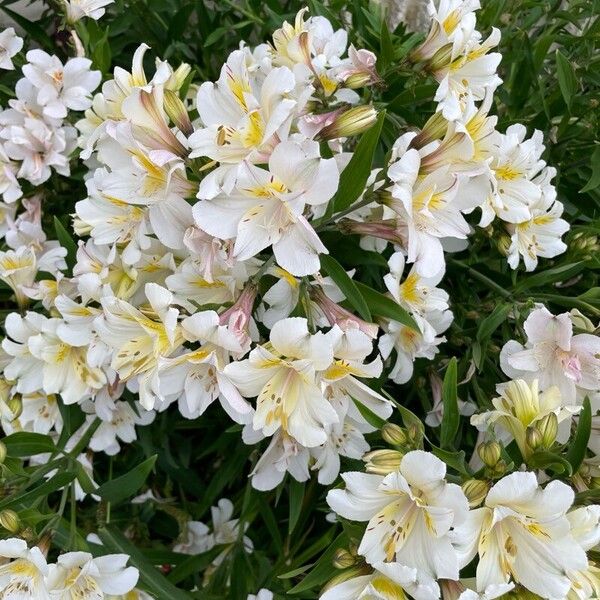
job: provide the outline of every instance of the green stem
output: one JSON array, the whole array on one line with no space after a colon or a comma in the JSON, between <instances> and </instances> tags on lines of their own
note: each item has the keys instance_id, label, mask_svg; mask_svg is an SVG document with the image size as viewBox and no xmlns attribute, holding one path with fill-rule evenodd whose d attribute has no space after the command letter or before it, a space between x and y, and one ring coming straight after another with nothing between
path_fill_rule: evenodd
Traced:
<instances>
[{"instance_id":1,"label":"green stem","mask_svg":"<svg viewBox=\"0 0 600 600\"><path fill-rule=\"evenodd\" d=\"M455 259L449 259L448 262L465 270L475 279L485 284L485 285L499 294L504 298L511 299L512 295L509 291L505 289L486 276L469 266Z\"/></svg>"}]
</instances>

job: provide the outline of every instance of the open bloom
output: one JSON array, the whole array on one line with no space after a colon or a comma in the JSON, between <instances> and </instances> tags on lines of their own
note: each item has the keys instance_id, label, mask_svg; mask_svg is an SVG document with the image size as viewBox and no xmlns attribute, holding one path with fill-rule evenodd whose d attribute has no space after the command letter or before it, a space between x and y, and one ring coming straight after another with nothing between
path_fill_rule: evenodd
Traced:
<instances>
[{"instance_id":1,"label":"open bloom","mask_svg":"<svg viewBox=\"0 0 600 600\"><path fill-rule=\"evenodd\" d=\"M64 0L67 14L67 21L70 23L75 23L84 17L88 17L92 19L97 20L105 14L105 7L115 1L113 0Z\"/></svg>"},{"instance_id":2,"label":"open bloom","mask_svg":"<svg viewBox=\"0 0 600 600\"><path fill-rule=\"evenodd\" d=\"M514 340L506 343L501 351L500 360L503 371L510 377L519 377L529 380L534 378L538 380L540 389L544 390L555 385L560 389L564 404L575 404L578 389L591 392L600 388L600 337L586 333L573 335L573 323L569 313L554 315L543 306L539 306L530 313L524 324L524 328L527 338L525 346Z\"/></svg>"},{"instance_id":3,"label":"open bloom","mask_svg":"<svg viewBox=\"0 0 600 600\"><path fill-rule=\"evenodd\" d=\"M383 561L393 561L416 570L420 578L426 582L440 578L457 579L459 567L458 556L451 543L451 530L466 520L468 509L468 503L460 487L445 481L446 465L432 454L418 450L407 453L402 459L399 470L384 476L354 472L342 474L346 486L346 490L333 490L328 493L327 500L332 509L341 516L352 520L369 521L358 550L370 564L376 565Z\"/></svg>"},{"instance_id":4,"label":"open bloom","mask_svg":"<svg viewBox=\"0 0 600 600\"><path fill-rule=\"evenodd\" d=\"M235 238L234 257L244 261L271 245L278 264L293 275L302 276L315 273L320 267L318 254L328 252L303 214L306 206L317 206L328 202L336 191L339 177L335 159L321 159L317 142L308 142L302 145L292 142L281 142L275 149L269 159L269 171L247 163L242 164L236 186L232 193L203 200L194 206L194 217L199 228L221 239Z\"/></svg>"},{"instance_id":5,"label":"open bloom","mask_svg":"<svg viewBox=\"0 0 600 600\"><path fill-rule=\"evenodd\" d=\"M280 429L289 433L304 446L313 447L324 443L327 439L326 426L338 421L338 415L325 397L316 380L316 371L327 369L333 360L333 349L326 336L320 332L313 335L309 333L306 318L288 318L280 321L272 327L269 343L254 348L247 359L231 363L223 371L245 397L257 397L256 411L253 418L254 430L262 430L264 435L271 435Z\"/></svg>"},{"instance_id":6,"label":"open bloom","mask_svg":"<svg viewBox=\"0 0 600 600\"><path fill-rule=\"evenodd\" d=\"M23 48L23 39L16 35L14 28L10 27L0 32L0 69L9 70L13 70L14 66L11 59Z\"/></svg>"},{"instance_id":7,"label":"open bloom","mask_svg":"<svg viewBox=\"0 0 600 600\"><path fill-rule=\"evenodd\" d=\"M106 594L126 594L133 589L138 580L139 574L137 569L133 567L126 567L129 556L122 554L107 555L95 558L90 554L85 552L69 552L58 557L56 565L51 565L48 580L48 585L51 590L53 600L94 600L98 598L104 598Z\"/></svg>"},{"instance_id":8,"label":"open bloom","mask_svg":"<svg viewBox=\"0 0 600 600\"><path fill-rule=\"evenodd\" d=\"M585 552L571 534L567 512L574 501L574 492L570 487L560 481L552 481L543 489L538 485L535 473L515 472L505 477L493 486L487 496L484 507L471 511L465 524L455 532L462 564L466 566L477 553L479 558L477 569L477 589L481 591L493 584L519 583L529 590L545 599L564 598L572 587L568 573L585 569L588 563Z\"/></svg>"},{"instance_id":9,"label":"open bloom","mask_svg":"<svg viewBox=\"0 0 600 600\"><path fill-rule=\"evenodd\" d=\"M40 549L36 547L28 548L26 541L15 538L0 540L0 557L10 560L0 567L0 594L7 600L50 600L46 583L46 578L48 574L48 566L45 558Z\"/></svg>"}]
</instances>

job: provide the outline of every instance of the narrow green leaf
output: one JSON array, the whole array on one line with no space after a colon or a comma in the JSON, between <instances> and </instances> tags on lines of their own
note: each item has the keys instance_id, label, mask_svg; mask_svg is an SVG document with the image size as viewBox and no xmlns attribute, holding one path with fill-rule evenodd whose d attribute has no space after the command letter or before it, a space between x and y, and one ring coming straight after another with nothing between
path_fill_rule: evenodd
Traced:
<instances>
[{"instance_id":1,"label":"narrow green leaf","mask_svg":"<svg viewBox=\"0 0 600 600\"><path fill-rule=\"evenodd\" d=\"M16 432L2 439L7 448L7 455L13 457L28 457L39 454L54 452L56 448L53 441L49 436L37 433L21 432Z\"/></svg>"},{"instance_id":2,"label":"narrow green leaf","mask_svg":"<svg viewBox=\"0 0 600 600\"><path fill-rule=\"evenodd\" d=\"M70 270L76 263L76 259L77 245L62 223L57 216L54 216L54 225L57 238L61 246L67 250L67 255L65 259Z\"/></svg>"},{"instance_id":3,"label":"narrow green leaf","mask_svg":"<svg viewBox=\"0 0 600 600\"><path fill-rule=\"evenodd\" d=\"M577 93L578 83L574 68L569 60L558 50L556 50L556 55L557 76L560 90L567 106L570 108L572 97Z\"/></svg>"},{"instance_id":4,"label":"narrow green leaf","mask_svg":"<svg viewBox=\"0 0 600 600\"><path fill-rule=\"evenodd\" d=\"M77 479L81 487L86 494L96 494L97 487L92 480L79 461L75 460L73 463Z\"/></svg>"},{"instance_id":5,"label":"narrow green leaf","mask_svg":"<svg viewBox=\"0 0 600 600\"><path fill-rule=\"evenodd\" d=\"M506 319L509 313L512 308L512 304L499 303L490 314L481 321L476 336L477 340L481 342L489 338L495 331Z\"/></svg>"},{"instance_id":6,"label":"narrow green leaf","mask_svg":"<svg viewBox=\"0 0 600 600\"><path fill-rule=\"evenodd\" d=\"M413 318L405 309L392 299L360 282L354 282L364 299L370 310L371 314L390 319L401 323L413 329L418 332L419 328Z\"/></svg>"},{"instance_id":7,"label":"narrow green leaf","mask_svg":"<svg viewBox=\"0 0 600 600\"><path fill-rule=\"evenodd\" d=\"M167 598L170 600L190 600L191 596L187 593L177 588L161 574L136 546L131 542L115 527L111 525L107 525L99 529L98 533L105 547L111 552L121 553L130 555L131 564L140 570L140 580L143 586L147 588L150 592L158 598Z\"/></svg>"},{"instance_id":8,"label":"narrow green leaf","mask_svg":"<svg viewBox=\"0 0 600 600\"><path fill-rule=\"evenodd\" d=\"M334 213L341 211L351 206L365 190L366 183L371 172L371 167L385 118L385 111L381 111L374 125L367 131L363 133L354 153L348 164L341 174L338 189L334 197L330 202Z\"/></svg>"},{"instance_id":9,"label":"narrow green leaf","mask_svg":"<svg viewBox=\"0 0 600 600\"><path fill-rule=\"evenodd\" d=\"M296 481L292 476L289 483L289 516L288 531L291 536L298 522L302 509L302 505L304 497L305 483Z\"/></svg>"},{"instance_id":10,"label":"narrow green leaf","mask_svg":"<svg viewBox=\"0 0 600 600\"><path fill-rule=\"evenodd\" d=\"M321 266L329 275L337 285L348 301L364 320L370 322L372 318L368 306L354 281L349 277L344 268L340 265L338 261L330 255L321 254Z\"/></svg>"},{"instance_id":11,"label":"narrow green leaf","mask_svg":"<svg viewBox=\"0 0 600 600\"><path fill-rule=\"evenodd\" d=\"M0 503L0 508L4 508L9 506L16 507L31 508L33 503L39 499L46 498L49 494L62 489L73 481L76 477L75 473L61 471L44 483L10 501L6 500Z\"/></svg>"},{"instance_id":12,"label":"narrow green leaf","mask_svg":"<svg viewBox=\"0 0 600 600\"><path fill-rule=\"evenodd\" d=\"M580 261L548 269L534 274L523 279L516 289L519 291L536 287L540 287L552 283L559 281L564 281L584 270L586 267L585 261Z\"/></svg>"},{"instance_id":13,"label":"narrow green leaf","mask_svg":"<svg viewBox=\"0 0 600 600\"><path fill-rule=\"evenodd\" d=\"M290 579L295 577L305 572L313 566L313 564L307 564L277 576L280 579Z\"/></svg>"},{"instance_id":14,"label":"narrow green leaf","mask_svg":"<svg viewBox=\"0 0 600 600\"><path fill-rule=\"evenodd\" d=\"M138 465L125 474L109 481L100 486L95 492L102 498L114 504L118 503L133 495L142 487L153 468L157 458L156 454Z\"/></svg>"},{"instance_id":15,"label":"narrow green leaf","mask_svg":"<svg viewBox=\"0 0 600 600\"><path fill-rule=\"evenodd\" d=\"M531 455L527 460L527 466L533 469L550 470L560 475L564 474L570 477L573 473L572 466L570 462L561 456L555 453L547 451L538 451Z\"/></svg>"},{"instance_id":16,"label":"narrow green leaf","mask_svg":"<svg viewBox=\"0 0 600 600\"><path fill-rule=\"evenodd\" d=\"M456 452L450 451L431 445L431 452L450 467L452 468L462 475L468 477L472 477L472 473L466 461L466 456L463 450Z\"/></svg>"},{"instance_id":17,"label":"narrow green leaf","mask_svg":"<svg viewBox=\"0 0 600 600\"><path fill-rule=\"evenodd\" d=\"M18 13L10 9L6 6L1 6L0 9L6 13L9 16L39 44L51 52L55 45L50 37L43 28L38 23L30 21Z\"/></svg>"},{"instance_id":18,"label":"narrow green leaf","mask_svg":"<svg viewBox=\"0 0 600 600\"><path fill-rule=\"evenodd\" d=\"M597 146L591 156L590 164L592 171L590 178L584 187L579 191L582 193L588 192L593 190L600 186L600 146Z\"/></svg>"},{"instance_id":19,"label":"narrow green leaf","mask_svg":"<svg viewBox=\"0 0 600 600\"><path fill-rule=\"evenodd\" d=\"M385 419L381 418L366 406L362 403L354 398L352 398L353 401L361 415L370 425L378 429L380 429L386 423Z\"/></svg>"},{"instance_id":20,"label":"narrow green leaf","mask_svg":"<svg viewBox=\"0 0 600 600\"><path fill-rule=\"evenodd\" d=\"M442 448L452 447L458 430L460 419L458 406L457 385L457 361L456 357L452 357L446 369L442 387L442 395L444 412L441 425L440 440Z\"/></svg>"},{"instance_id":21,"label":"narrow green leaf","mask_svg":"<svg viewBox=\"0 0 600 600\"><path fill-rule=\"evenodd\" d=\"M587 447L591 433L592 423L592 412L589 398L587 396L584 400L582 409L579 415L577 429L574 437L569 447L566 457L572 468L575 474L581 465L585 457Z\"/></svg>"},{"instance_id":22,"label":"narrow green leaf","mask_svg":"<svg viewBox=\"0 0 600 600\"><path fill-rule=\"evenodd\" d=\"M381 21L380 34L380 53L378 59L378 68L383 70L389 66L394 57L394 46L391 37L389 28L386 19L382 17Z\"/></svg>"}]
</instances>

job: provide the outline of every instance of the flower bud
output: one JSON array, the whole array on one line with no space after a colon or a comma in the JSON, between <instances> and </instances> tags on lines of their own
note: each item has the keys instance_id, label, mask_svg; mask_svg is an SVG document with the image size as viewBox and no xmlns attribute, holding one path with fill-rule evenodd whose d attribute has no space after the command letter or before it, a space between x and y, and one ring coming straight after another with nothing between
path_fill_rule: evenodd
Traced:
<instances>
[{"instance_id":1,"label":"flower bud","mask_svg":"<svg viewBox=\"0 0 600 600\"><path fill-rule=\"evenodd\" d=\"M542 446L545 448L549 448L555 443L558 430L558 419L556 413L550 413L541 419L535 422L535 426L542 436Z\"/></svg>"},{"instance_id":2,"label":"flower bud","mask_svg":"<svg viewBox=\"0 0 600 600\"><path fill-rule=\"evenodd\" d=\"M450 64L452 55L452 44L446 44L437 50L428 62L427 66L428 70L434 73L441 70L445 68Z\"/></svg>"},{"instance_id":3,"label":"flower bud","mask_svg":"<svg viewBox=\"0 0 600 600\"><path fill-rule=\"evenodd\" d=\"M499 462L501 455L502 450L500 444L494 441L490 441L482 443L478 446L477 451L479 456L483 462L487 467L492 468Z\"/></svg>"},{"instance_id":4,"label":"flower bud","mask_svg":"<svg viewBox=\"0 0 600 600\"><path fill-rule=\"evenodd\" d=\"M469 503L470 508L475 508L482 504L486 497L489 490L489 485L487 482L475 479L471 479L462 484L462 489Z\"/></svg>"},{"instance_id":5,"label":"flower bud","mask_svg":"<svg viewBox=\"0 0 600 600\"><path fill-rule=\"evenodd\" d=\"M165 90L168 90L176 92L180 90L191 71L191 66L186 63L182 63L171 75L165 84Z\"/></svg>"},{"instance_id":6,"label":"flower bud","mask_svg":"<svg viewBox=\"0 0 600 600\"><path fill-rule=\"evenodd\" d=\"M12 420L18 419L22 412L23 408L23 404L21 395L17 393L12 396L6 403L7 408L12 416Z\"/></svg>"},{"instance_id":7,"label":"flower bud","mask_svg":"<svg viewBox=\"0 0 600 600\"><path fill-rule=\"evenodd\" d=\"M394 446L398 446L405 445L408 440L407 436L405 432L401 427L396 424L392 423L386 423L381 430L381 434L384 441L389 444Z\"/></svg>"},{"instance_id":8,"label":"flower bud","mask_svg":"<svg viewBox=\"0 0 600 600\"><path fill-rule=\"evenodd\" d=\"M448 126L448 122L444 117L441 111L438 111L431 116L425 124L422 129L412 140L410 144L411 148L419 149L436 140L443 138L446 133Z\"/></svg>"},{"instance_id":9,"label":"flower bud","mask_svg":"<svg viewBox=\"0 0 600 600\"><path fill-rule=\"evenodd\" d=\"M590 489L600 489L600 477L591 477L589 485Z\"/></svg>"},{"instance_id":10,"label":"flower bud","mask_svg":"<svg viewBox=\"0 0 600 600\"><path fill-rule=\"evenodd\" d=\"M6 458L7 454L7 450L6 445L2 442L0 440L0 464L3 464Z\"/></svg>"},{"instance_id":11,"label":"flower bud","mask_svg":"<svg viewBox=\"0 0 600 600\"><path fill-rule=\"evenodd\" d=\"M171 120L175 125L184 135L189 136L193 133L193 127L186 108L184 104L176 92L166 89L164 92L164 107L165 111Z\"/></svg>"},{"instance_id":12,"label":"flower bud","mask_svg":"<svg viewBox=\"0 0 600 600\"><path fill-rule=\"evenodd\" d=\"M15 511L8 509L0 511L0 525L5 529L11 533L15 534L19 531L21 527L21 523L20 519L18 515Z\"/></svg>"},{"instance_id":13,"label":"flower bud","mask_svg":"<svg viewBox=\"0 0 600 600\"><path fill-rule=\"evenodd\" d=\"M369 85L372 81L372 75L365 71L358 71L347 77L344 81L344 87L351 89L357 89Z\"/></svg>"},{"instance_id":14,"label":"flower bud","mask_svg":"<svg viewBox=\"0 0 600 600\"><path fill-rule=\"evenodd\" d=\"M367 130L373 125L377 118L377 112L371 104L366 106L361 106L353 107L336 116L332 123L322 128L319 132L316 139L321 140L326 140L357 135Z\"/></svg>"},{"instance_id":15,"label":"flower bud","mask_svg":"<svg viewBox=\"0 0 600 600\"><path fill-rule=\"evenodd\" d=\"M504 256L508 256L510 246L512 242L510 236L503 233L497 238L496 243L497 248L500 253Z\"/></svg>"},{"instance_id":16,"label":"flower bud","mask_svg":"<svg viewBox=\"0 0 600 600\"><path fill-rule=\"evenodd\" d=\"M354 556L347 550L343 548L339 548L334 555L333 562L333 566L338 569L345 569L355 565L357 560L356 556Z\"/></svg>"},{"instance_id":17,"label":"flower bud","mask_svg":"<svg viewBox=\"0 0 600 600\"><path fill-rule=\"evenodd\" d=\"M363 458L367 472L381 475L385 475L398 470L403 457L403 453L396 450L377 450L366 453Z\"/></svg>"},{"instance_id":18,"label":"flower bud","mask_svg":"<svg viewBox=\"0 0 600 600\"><path fill-rule=\"evenodd\" d=\"M542 433L538 430L536 426L529 426L526 430L526 443L531 449L535 451L543 446L543 440Z\"/></svg>"},{"instance_id":19,"label":"flower bud","mask_svg":"<svg viewBox=\"0 0 600 600\"><path fill-rule=\"evenodd\" d=\"M321 593L322 594L326 591L344 582L359 576L368 574L373 570L370 568L365 566L361 566L350 569L344 571L340 573L327 582L327 584L322 588Z\"/></svg>"},{"instance_id":20,"label":"flower bud","mask_svg":"<svg viewBox=\"0 0 600 600\"><path fill-rule=\"evenodd\" d=\"M591 320L584 315L577 309L572 309L569 315L574 327L592 334L595 330L595 327Z\"/></svg>"}]
</instances>

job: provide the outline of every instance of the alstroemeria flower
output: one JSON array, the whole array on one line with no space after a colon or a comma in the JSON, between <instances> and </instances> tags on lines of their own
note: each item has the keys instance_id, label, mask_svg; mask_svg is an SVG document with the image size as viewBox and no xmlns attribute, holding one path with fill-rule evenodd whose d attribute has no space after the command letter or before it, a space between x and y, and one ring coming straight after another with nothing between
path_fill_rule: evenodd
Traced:
<instances>
[{"instance_id":1,"label":"alstroemeria flower","mask_svg":"<svg viewBox=\"0 0 600 600\"><path fill-rule=\"evenodd\" d=\"M48 574L48 566L44 556L38 547L28 549L26 541L16 538L0 540L0 556L10 561L0 566L0 595L7 600L29 599L34 600L51 600L46 585L46 578Z\"/></svg>"},{"instance_id":2,"label":"alstroemeria flower","mask_svg":"<svg viewBox=\"0 0 600 600\"><path fill-rule=\"evenodd\" d=\"M358 550L370 564L376 565L383 561L395 561L401 565L415 569L420 578L426 583L440 578L457 579L459 570L458 556L451 543L451 530L465 521L468 511L468 503L460 487L445 481L446 465L432 454L418 450L407 453L402 459L399 470L384 476L354 472L342 474L346 486L346 490L333 490L328 493L327 500L332 509L342 517L358 521L369 521Z\"/></svg>"}]
</instances>

